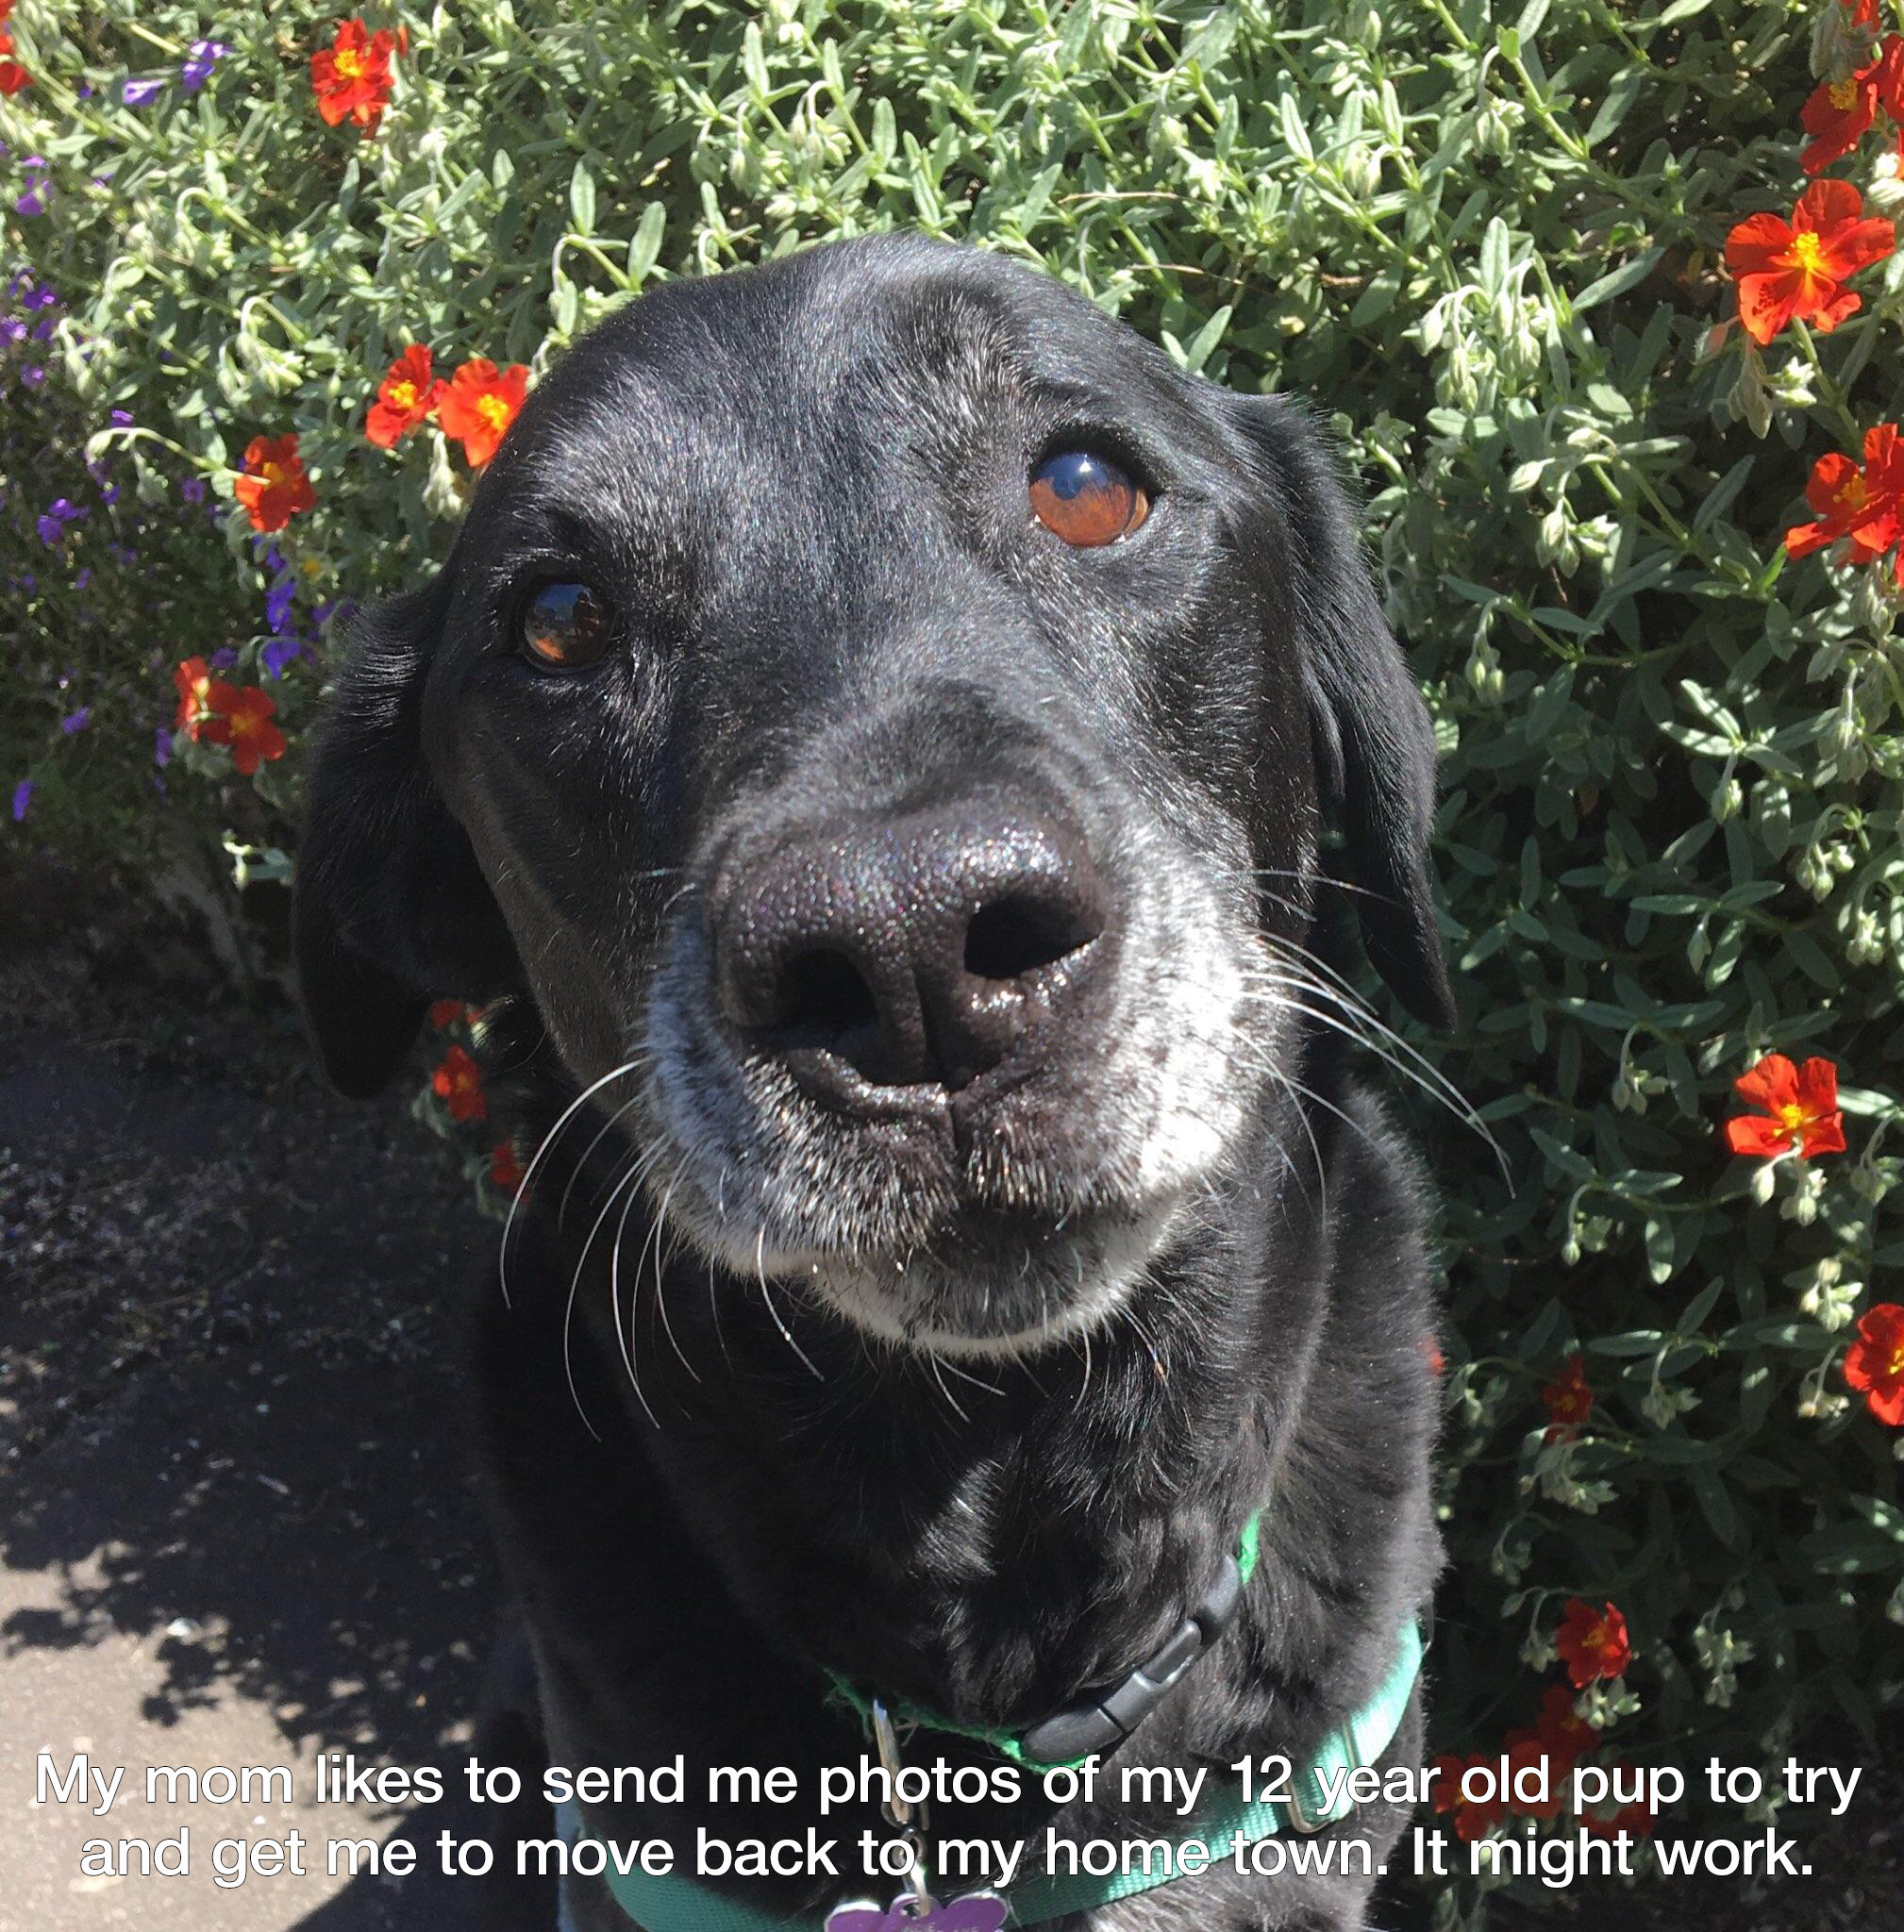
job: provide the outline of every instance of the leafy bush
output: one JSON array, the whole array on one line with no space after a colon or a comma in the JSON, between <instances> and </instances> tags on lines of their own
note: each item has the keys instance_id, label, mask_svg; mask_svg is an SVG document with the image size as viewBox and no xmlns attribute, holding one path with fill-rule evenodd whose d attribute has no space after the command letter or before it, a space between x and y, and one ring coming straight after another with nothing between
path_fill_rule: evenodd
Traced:
<instances>
[{"instance_id":1,"label":"leafy bush","mask_svg":"<svg viewBox=\"0 0 1904 1932\"><path fill-rule=\"evenodd\" d=\"M1511 27L1477 0L880 4L384 8L314 95L310 61L335 25L303 3L202 19L186 6L23 0L10 25L33 84L0 105L10 158L42 157L44 213L9 220L14 251L64 295L47 382L86 410L98 456L137 487L181 464L226 498L252 439L294 434L313 504L292 514L265 575L317 601L391 591L441 551L469 488L468 440L427 423L377 449L365 416L387 365L413 342L433 350L435 380L480 358L538 372L589 324L662 275L704 274L862 228L905 224L1040 261L1215 381L1318 397L1368 488L1370 544L1438 720L1446 770L1440 863L1464 1024L1421 1050L1478 1106L1502 1155L1415 1095L1446 1202L1449 1573L1437 1655L1437 1730L1490 1754L1546 1705L1537 1748L1578 1752L1571 1696L1603 1757L1681 1763L1775 1757L1821 1716L1869 1725L1900 1694L1904 1557L1883 1284L1904 1258L1896 1215L1904 947L1904 677L1886 442L1824 471L1897 416L1901 256L1878 229L1800 244L1760 224L1733 245L1765 343L1741 326L1727 239L1755 212L1790 220L1807 159L1885 210L1898 205L1896 68L1875 68L1876 8L1829 0L1612 10L1592 0L1533 0ZM290 744L257 778L269 805L288 804L328 642L269 669L264 636L240 639L219 675L269 691ZM1729 1083L1772 1052L1836 1063L1846 1148L1828 1154L1832 1106L1815 1069L1791 1117L1726 1151ZM171 702L169 661L213 640L131 626L79 674L142 723ZM202 739L158 813L231 774L226 752ZM1843 541L1799 559L1781 539L1820 510ZM259 589L252 519L231 508L225 547ZM21 467L17 398L7 432L11 498L52 486ZM460 1060L425 1105L473 1112ZM487 1169L481 1121L449 1123ZM129 794L90 765L101 809Z\"/></svg>"}]
</instances>

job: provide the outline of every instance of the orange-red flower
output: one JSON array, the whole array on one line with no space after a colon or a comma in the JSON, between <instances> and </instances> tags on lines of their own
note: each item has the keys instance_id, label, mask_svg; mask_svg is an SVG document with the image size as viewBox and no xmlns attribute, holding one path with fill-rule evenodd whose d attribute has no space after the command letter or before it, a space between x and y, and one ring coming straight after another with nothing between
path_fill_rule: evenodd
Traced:
<instances>
[{"instance_id":1,"label":"orange-red flower","mask_svg":"<svg viewBox=\"0 0 1904 1932\"><path fill-rule=\"evenodd\" d=\"M1562 1761L1568 1769L1599 1742L1599 1733L1575 1712L1573 1692L1565 1686L1557 1683L1546 1687L1536 1733L1551 1757Z\"/></svg>"},{"instance_id":2,"label":"orange-red flower","mask_svg":"<svg viewBox=\"0 0 1904 1932\"><path fill-rule=\"evenodd\" d=\"M254 775L260 763L282 758L288 745L281 730L273 721L276 705L268 692L258 687L238 688L214 680L207 698L209 714L201 724L196 734L203 741L230 746L235 769L242 775Z\"/></svg>"},{"instance_id":3,"label":"orange-red flower","mask_svg":"<svg viewBox=\"0 0 1904 1932\"><path fill-rule=\"evenodd\" d=\"M1583 1356L1578 1352L1570 1356L1558 1377L1542 1388L1541 1394L1551 1421L1544 1436L1546 1441L1570 1438L1588 1418L1593 1408L1594 1395L1585 1376Z\"/></svg>"},{"instance_id":4,"label":"orange-red flower","mask_svg":"<svg viewBox=\"0 0 1904 1932\"><path fill-rule=\"evenodd\" d=\"M1892 1427L1904 1426L1904 1307L1890 1302L1874 1306L1859 1318L1856 1339L1847 1352L1844 1369L1846 1383L1854 1391L1864 1394L1870 1413Z\"/></svg>"},{"instance_id":5,"label":"orange-red flower","mask_svg":"<svg viewBox=\"0 0 1904 1932\"><path fill-rule=\"evenodd\" d=\"M1829 332L1861 306L1861 298L1842 286L1852 275L1893 253L1896 232L1889 219L1862 216L1862 196L1849 182L1831 179L1815 181L1801 194L1789 222L1770 212L1755 215L1732 227L1726 245L1725 263L1737 281L1740 320L1756 341L1764 345L1795 318L1809 321L1821 332Z\"/></svg>"},{"instance_id":6,"label":"orange-red flower","mask_svg":"<svg viewBox=\"0 0 1904 1932\"><path fill-rule=\"evenodd\" d=\"M1584 1689L1600 1678L1619 1678L1630 1663L1631 1650L1627 1624L1620 1610L1609 1601L1596 1608L1580 1598L1569 1598L1555 1645L1576 1690Z\"/></svg>"},{"instance_id":7,"label":"orange-red flower","mask_svg":"<svg viewBox=\"0 0 1904 1932\"><path fill-rule=\"evenodd\" d=\"M1876 80L1878 103L1893 121L1904 122L1904 38L1893 33L1886 38L1879 52Z\"/></svg>"},{"instance_id":8,"label":"orange-red flower","mask_svg":"<svg viewBox=\"0 0 1904 1932\"><path fill-rule=\"evenodd\" d=\"M1814 137L1799 157L1804 173L1815 175L1852 149L1875 122L1879 100L1879 59L1874 58L1869 64L1841 80L1821 82L1807 101L1800 116L1803 130Z\"/></svg>"},{"instance_id":9,"label":"orange-red flower","mask_svg":"<svg viewBox=\"0 0 1904 1932\"><path fill-rule=\"evenodd\" d=\"M463 1020L474 1011L462 1002L451 998L433 1002L427 1008L426 1017L429 1024L434 1028L444 1029Z\"/></svg>"},{"instance_id":10,"label":"orange-red flower","mask_svg":"<svg viewBox=\"0 0 1904 1932\"><path fill-rule=\"evenodd\" d=\"M298 454L299 438L294 432L274 439L255 437L245 451L242 472L234 484L234 495L246 509L254 528L264 533L282 529L292 515L312 508L317 499Z\"/></svg>"},{"instance_id":11,"label":"orange-red flower","mask_svg":"<svg viewBox=\"0 0 1904 1932\"><path fill-rule=\"evenodd\" d=\"M13 42L9 33L0 26L0 95L13 96L32 84L32 76L28 70L13 57ZM11 7L9 3L0 9L0 21L4 21Z\"/></svg>"},{"instance_id":12,"label":"orange-red flower","mask_svg":"<svg viewBox=\"0 0 1904 1932\"><path fill-rule=\"evenodd\" d=\"M1839 4L1850 14L1850 25L1857 27L1875 29L1879 23L1878 0L1839 0Z\"/></svg>"},{"instance_id":13,"label":"orange-red flower","mask_svg":"<svg viewBox=\"0 0 1904 1932\"><path fill-rule=\"evenodd\" d=\"M310 64L312 86L319 112L327 125L334 126L348 119L354 122L365 137L374 134L389 99L392 84L390 61L397 47L397 36L383 28L372 35L360 16L341 22L332 45L312 53Z\"/></svg>"},{"instance_id":14,"label":"orange-red flower","mask_svg":"<svg viewBox=\"0 0 1904 1932\"><path fill-rule=\"evenodd\" d=\"M1873 561L1897 541L1904 529L1904 441L1896 424L1879 424L1865 431L1862 465L1836 451L1817 459L1806 490L1807 500L1817 514L1816 521L1788 528L1783 541L1793 558L1802 557L1846 537L1850 540L1849 560L1857 564Z\"/></svg>"},{"instance_id":15,"label":"orange-red flower","mask_svg":"<svg viewBox=\"0 0 1904 1932\"><path fill-rule=\"evenodd\" d=\"M436 410L445 386L433 376L432 354L427 346L413 343L390 366L366 417L365 435L374 445L389 450L406 432L426 421Z\"/></svg>"},{"instance_id":16,"label":"orange-red flower","mask_svg":"<svg viewBox=\"0 0 1904 1932\"><path fill-rule=\"evenodd\" d=\"M1503 1740L1503 1754L1506 1758L1507 1788L1506 1802L1517 1814L1542 1820L1552 1820L1561 1812L1571 1760L1559 1761L1538 1730L1523 1728L1508 1731ZM1545 1798L1528 1795L1521 1779L1528 1768L1545 1766Z\"/></svg>"},{"instance_id":17,"label":"orange-red flower","mask_svg":"<svg viewBox=\"0 0 1904 1932\"><path fill-rule=\"evenodd\" d=\"M452 1045L432 1075L432 1090L444 1103L452 1119L459 1124L487 1118L487 1101L481 1086L480 1069L471 1054L462 1045Z\"/></svg>"},{"instance_id":18,"label":"orange-red flower","mask_svg":"<svg viewBox=\"0 0 1904 1932\"><path fill-rule=\"evenodd\" d=\"M459 367L440 398L438 411L440 425L446 435L462 442L466 458L475 468L488 464L521 408L526 395L528 372L525 365L515 363L503 371L488 358L472 358Z\"/></svg>"},{"instance_id":19,"label":"orange-red flower","mask_svg":"<svg viewBox=\"0 0 1904 1932\"><path fill-rule=\"evenodd\" d=\"M1795 1149L1801 1158L1846 1150L1846 1142L1837 1099L1837 1068L1829 1059L1810 1057L1799 1069L1784 1055L1770 1054L1734 1081L1735 1091L1762 1112L1729 1119L1724 1127L1728 1143L1733 1153L1768 1158Z\"/></svg>"},{"instance_id":20,"label":"orange-red flower","mask_svg":"<svg viewBox=\"0 0 1904 1932\"><path fill-rule=\"evenodd\" d=\"M211 711L214 692L229 692L233 688L212 675L206 658L194 656L179 662L173 678L179 698L175 719L175 732L195 741L200 737L203 722Z\"/></svg>"},{"instance_id":21,"label":"orange-red flower","mask_svg":"<svg viewBox=\"0 0 1904 1932\"><path fill-rule=\"evenodd\" d=\"M1445 1754L1433 1759L1433 1806L1437 1813L1453 1813L1456 1837L1466 1843L1484 1839L1506 1814L1506 1803L1497 1794L1484 1799L1471 1799L1462 1794L1461 1781L1463 1774L1472 1767L1482 1766L1493 1768L1487 1758Z\"/></svg>"},{"instance_id":22,"label":"orange-red flower","mask_svg":"<svg viewBox=\"0 0 1904 1932\"><path fill-rule=\"evenodd\" d=\"M496 1144L492 1153L489 1177L499 1188L511 1194L519 1192L525 1178L525 1173L512 1141L505 1140Z\"/></svg>"}]
</instances>

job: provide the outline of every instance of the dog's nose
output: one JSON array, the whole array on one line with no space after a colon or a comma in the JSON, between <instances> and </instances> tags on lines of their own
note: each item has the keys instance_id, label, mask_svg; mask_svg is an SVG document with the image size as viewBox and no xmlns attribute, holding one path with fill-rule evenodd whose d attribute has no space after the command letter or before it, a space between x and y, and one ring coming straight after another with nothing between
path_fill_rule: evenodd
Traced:
<instances>
[{"instance_id":1,"label":"dog's nose","mask_svg":"<svg viewBox=\"0 0 1904 1932\"><path fill-rule=\"evenodd\" d=\"M1016 1044L1075 1000L1101 955L1111 914L1110 894L1079 835L1062 824L999 805L970 804L865 826L801 836L732 868L711 896L714 966L723 1009L753 1048L778 1056L810 1083L825 1083L844 1062L871 1084L959 1090L1002 1061Z\"/></svg>"}]
</instances>

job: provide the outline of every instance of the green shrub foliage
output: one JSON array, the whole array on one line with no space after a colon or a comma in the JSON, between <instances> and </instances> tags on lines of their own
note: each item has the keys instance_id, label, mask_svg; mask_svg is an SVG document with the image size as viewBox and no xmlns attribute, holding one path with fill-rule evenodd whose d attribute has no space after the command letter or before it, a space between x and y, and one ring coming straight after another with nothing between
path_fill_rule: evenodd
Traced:
<instances>
[{"instance_id":1,"label":"green shrub foliage","mask_svg":"<svg viewBox=\"0 0 1904 1932\"><path fill-rule=\"evenodd\" d=\"M4 744L35 791L10 838L78 837L89 813L132 841L166 814L226 831L242 865L276 872L341 604L398 589L442 553L470 487L468 459L435 424L373 447L365 414L389 362L422 342L443 378L477 357L539 373L593 321L662 277L709 274L837 235L904 225L1040 262L1214 381L1316 398L1365 487L1370 554L1437 719L1445 769L1437 860L1462 1015L1458 1037L1414 1042L1474 1106L1498 1147L1407 1085L1445 1203L1447 1575L1434 1663L1440 1741L1492 1755L1570 1675L1555 1646L1570 1599L1625 1616L1631 1659L1578 1690L1603 1762L1767 1761L1823 1723L1867 1731L1904 1678L1899 1434L1846 1374L1847 1355L1888 1374L1882 1315L1900 1280L1900 991L1904 991L1904 658L1890 526L1874 512L1862 548L1787 554L1815 465L1896 420L1903 258L1881 245L1845 280L1858 310L1787 316L1762 347L1742 326L1727 237L1754 213L1793 220L1813 88L1835 80L1855 116L1886 22L1829 0L1532 1L1517 20L1477 0L770 0L757 7L470 4L367 13L371 29L404 29L375 125L320 115L309 64L337 24L310 4L221 11L132 0L20 0L9 27L31 83L0 102L11 293L56 291L4 355L8 604L28 637ZM1836 1065L1845 1151L1730 1154L1731 1082L1771 1052ZM178 661L221 651L215 675L265 692L287 748L242 774L229 744L182 733L162 796L148 781ZM82 533L109 520L83 458L166 520L142 595L75 592ZM295 434L314 502L261 539L232 492L251 440ZM1888 108L1819 166L1880 219L1904 200ZM97 513L49 545L35 531L56 493ZM215 521L171 514L186 478L209 484ZM488 1139L425 1094L487 1175ZM47 426L73 420L92 443L46 458ZM1472 1886L1443 1899L1445 1919L1484 1909Z\"/></svg>"}]
</instances>

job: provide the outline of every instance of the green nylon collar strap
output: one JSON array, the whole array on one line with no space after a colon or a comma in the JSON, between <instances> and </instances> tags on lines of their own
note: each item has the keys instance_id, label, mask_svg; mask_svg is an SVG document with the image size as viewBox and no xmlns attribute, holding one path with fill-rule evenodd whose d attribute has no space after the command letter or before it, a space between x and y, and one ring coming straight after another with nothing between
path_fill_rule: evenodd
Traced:
<instances>
[{"instance_id":1,"label":"green nylon collar strap","mask_svg":"<svg viewBox=\"0 0 1904 1932\"><path fill-rule=\"evenodd\" d=\"M1024 1732L962 1724L927 1707L898 1699L885 1705L894 1724L931 1730L985 1745L1010 1760L1037 1773L1078 1767L1124 1740L1223 1633L1260 1561L1261 1510L1245 1522L1234 1558L1226 1558L1219 1579L1160 1648L1116 1685ZM871 1730L875 1701L839 1673L827 1672L835 1693Z\"/></svg>"},{"instance_id":2,"label":"green nylon collar strap","mask_svg":"<svg viewBox=\"0 0 1904 1932\"><path fill-rule=\"evenodd\" d=\"M1378 1764L1397 1734L1412 1697L1427 1646L1412 1617L1402 1626L1391 1668L1368 1701L1295 1772L1283 1800L1245 1799L1239 1788L1225 1786L1198 1818L1193 1830L1161 1859L1099 1877L1085 1874L1039 1876L1013 1888L1009 1894L1010 1925L1027 1927L1132 1897L1219 1865L1242 1850L1285 1829L1310 1834L1347 1815L1355 1807L1347 1793L1347 1773ZM681 1875L618 1871L610 1853L602 1877L619 1906L645 1932L818 1932L823 1915L786 1918ZM570 1806L559 1809L564 1837L593 1836ZM1192 1844L1203 1846L1203 1856L1185 1859Z\"/></svg>"}]
</instances>

